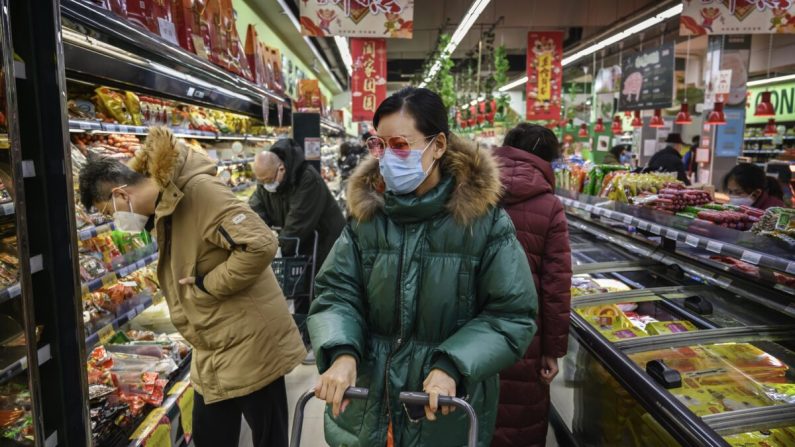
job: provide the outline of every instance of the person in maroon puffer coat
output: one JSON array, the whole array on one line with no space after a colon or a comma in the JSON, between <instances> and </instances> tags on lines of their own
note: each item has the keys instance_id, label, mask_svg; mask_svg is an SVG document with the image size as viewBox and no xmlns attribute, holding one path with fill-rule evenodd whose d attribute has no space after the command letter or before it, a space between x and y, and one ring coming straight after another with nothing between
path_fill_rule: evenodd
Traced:
<instances>
[{"instance_id":1,"label":"person in maroon puffer coat","mask_svg":"<svg viewBox=\"0 0 795 447\"><path fill-rule=\"evenodd\" d=\"M544 446L548 429L549 385L558 372L557 359L564 356L567 351L570 306L571 260L567 222L562 204L554 194L554 176L550 162L559 157L559 144L553 132L542 126L523 123L508 132L501 148L496 149L494 153L501 165L501 177L505 190L502 203L516 227L517 236L525 251L530 264L539 299L538 330L524 357L516 364L500 373L500 399L495 433L492 443L492 447Z\"/></svg>"}]
</instances>

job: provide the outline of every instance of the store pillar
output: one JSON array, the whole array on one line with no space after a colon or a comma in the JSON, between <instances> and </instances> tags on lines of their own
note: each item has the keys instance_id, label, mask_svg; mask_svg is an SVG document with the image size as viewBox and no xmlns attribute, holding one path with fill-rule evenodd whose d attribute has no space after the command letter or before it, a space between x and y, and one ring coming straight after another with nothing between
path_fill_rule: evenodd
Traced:
<instances>
[{"instance_id":1,"label":"store pillar","mask_svg":"<svg viewBox=\"0 0 795 447\"><path fill-rule=\"evenodd\" d=\"M310 165L314 166L317 171L321 173L320 152L321 134L320 113L293 113L292 117L293 131L293 138L296 142L304 151L305 158Z\"/></svg>"}]
</instances>

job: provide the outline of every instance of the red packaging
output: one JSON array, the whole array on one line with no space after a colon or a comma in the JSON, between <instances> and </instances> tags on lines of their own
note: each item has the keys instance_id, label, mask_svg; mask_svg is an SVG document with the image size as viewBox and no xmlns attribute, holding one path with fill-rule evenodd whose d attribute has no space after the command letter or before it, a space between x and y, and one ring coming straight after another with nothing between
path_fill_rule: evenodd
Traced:
<instances>
[{"instance_id":1,"label":"red packaging","mask_svg":"<svg viewBox=\"0 0 795 447\"><path fill-rule=\"evenodd\" d=\"M266 85L266 76L263 58L261 56L261 47L256 30L253 24L249 24L247 30L245 46L245 53L248 65L252 75L252 81L259 85Z\"/></svg>"},{"instance_id":2,"label":"red packaging","mask_svg":"<svg viewBox=\"0 0 795 447\"><path fill-rule=\"evenodd\" d=\"M283 92L285 87L284 82L282 71L282 64L280 50L276 48L270 48L269 57L270 65L272 69L273 82L271 88L278 92Z\"/></svg>"},{"instance_id":3,"label":"red packaging","mask_svg":"<svg viewBox=\"0 0 795 447\"><path fill-rule=\"evenodd\" d=\"M173 28L171 12L171 0L126 0L126 7L127 17L129 21L154 33L167 38L171 30L168 28ZM164 27L161 33L161 23Z\"/></svg>"},{"instance_id":4,"label":"red packaging","mask_svg":"<svg viewBox=\"0 0 795 447\"><path fill-rule=\"evenodd\" d=\"M179 45L184 49L191 52L196 53L193 40L194 30L198 31L199 27L194 28L194 0L173 0L172 5L172 15Z\"/></svg>"},{"instance_id":5,"label":"red packaging","mask_svg":"<svg viewBox=\"0 0 795 447\"><path fill-rule=\"evenodd\" d=\"M237 31L236 21L234 19L232 22L230 38L230 55L233 65L237 71L234 71L238 74L249 80L253 81L254 77L244 50L243 44Z\"/></svg>"},{"instance_id":6,"label":"red packaging","mask_svg":"<svg viewBox=\"0 0 795 447\"><path fill-rule=\"evenodd\" d=\"M125 0L104 0L103 6L107 9L113 12L117 15L121 17L126 18L127 16Z\"/></svg>"}]
</instances>

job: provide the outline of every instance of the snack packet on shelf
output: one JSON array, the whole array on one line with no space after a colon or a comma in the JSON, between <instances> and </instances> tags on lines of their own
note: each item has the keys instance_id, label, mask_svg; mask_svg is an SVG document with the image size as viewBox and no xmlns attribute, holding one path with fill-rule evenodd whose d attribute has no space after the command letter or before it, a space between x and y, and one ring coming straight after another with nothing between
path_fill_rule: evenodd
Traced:
<instances>
[{"instance_id":1,"label":"snack packet on shelf","mask_svg":"<svg viewBox=\"0 0 795 447\"><path fill-rule=\"evenodd\" d=\"M648 323L645 327L646 332L650 335L658 335L671 334L675 333L696 331L698 330L691 322L684 320L679 320L677 321L661 321Z\"/></svg>"}]
</instances>

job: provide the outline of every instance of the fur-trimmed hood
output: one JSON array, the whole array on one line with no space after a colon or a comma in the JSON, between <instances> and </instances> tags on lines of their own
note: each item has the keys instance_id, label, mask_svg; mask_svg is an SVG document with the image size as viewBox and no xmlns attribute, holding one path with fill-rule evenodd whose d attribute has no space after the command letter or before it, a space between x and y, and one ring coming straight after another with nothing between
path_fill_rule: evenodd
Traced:
<instances>
[{"instance_id":1,"label":"fur-trimmed hood","mask_svg":"<svg viewBox=\"0 0 795 447\"><path fill-rule=\"evenodd\" d=\"M500 202L501 186L497 163L489 151L479 149L471 142L450 133L449 143L441 164L442 174L452 176L455 184L446 205L447 210L459 224L467 225L477 218L485 214ZM378 160L368 157L361 162L350 178L347 189L348 208L351 216L358 221L368 221L378 212L384 209L384 182L379 170Z\"/></svg>"},{"instance_id":2,"label":"fur-trimmed hood","mask_svg":"<svg viewBox=\"0 0 795 447\"><path fill-rule=\"evenodd\" d=\"M202 174L217 175L217 165L208 157L190 148L182 141L178 140L170 129L163 127L156 127L150 129L143 148L137 151L135 155L127 164L130 168L156 181L161 190L167 189L172 182L179 190L193 177Z\"/></svg>"}]
</instances>

